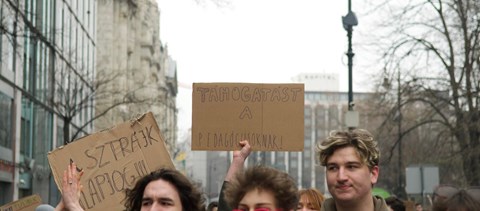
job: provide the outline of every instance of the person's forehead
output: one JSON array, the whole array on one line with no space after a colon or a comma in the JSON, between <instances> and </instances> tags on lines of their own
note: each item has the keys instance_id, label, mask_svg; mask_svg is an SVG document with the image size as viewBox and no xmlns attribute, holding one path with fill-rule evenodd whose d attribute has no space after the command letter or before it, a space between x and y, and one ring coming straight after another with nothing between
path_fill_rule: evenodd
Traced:
<instances>
[{"instance_id":1,"label":"person's forehead","mask_svg":"<svg viewBox=\"0 0 480 211\"><path fill-rule=\"evenodd\" d=\"M169 182L160 179L158 180L152 181L148 183L143 193L144 197L162 197L175 198L179 198L178 193L174 185Z\"/></svg>"},{"instance_id":2,"label":"person's forehead","mask_svg":"<svg viewBox=\"0 0 480 211\"><path fill-rule=\"evenodd\" d=\"M275 204L275 200L273 192L272 192L268 190L264 190L257 188L256 188L247 192L244 196L240 202L240 204L252 205L253 204Z\"/></svg>"},{"instance_id":3,"label":"person's forehead","mask_svg":"<svg viewBox=\"0 0 480 211\"><path fill-rule=\"evenodd\" d=\"M310 196L311 195L309 195L305 193L306 194L302 194L300 197L300 201L306 203L310 202L311 201Z\"/></svg>"},{"instance_id":4,"label":"person's forehead","mask_svg":"<svg viewBox=\"0 0 480 211\"><path fill-rule=\"evenodd\" d=\"M344 162L362 162L361 158L357 150L357 149L352 146L346 146L348 147L344 147L336 149L332 154L332 155L327 158L327 164L333 162L343 161Z\"/></svg>"}]
</instances>

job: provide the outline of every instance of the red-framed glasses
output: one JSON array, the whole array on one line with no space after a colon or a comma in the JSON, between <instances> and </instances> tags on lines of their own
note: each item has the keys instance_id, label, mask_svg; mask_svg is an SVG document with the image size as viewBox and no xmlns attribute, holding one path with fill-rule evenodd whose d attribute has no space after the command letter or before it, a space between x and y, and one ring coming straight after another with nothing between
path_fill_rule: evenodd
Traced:
<instances>
[{"instance_id":1,"label":"red-framed glasses","mask_svg":"<svg viewBox=\"0 0 480 211\"><path fill-rule=\"evenodd\" d=\"M269 208L254 208L254 210L252 211L284 211L281 209L277 209L273 210ZM247 208L243 208L239 209L234 209L231 211L248 211L251 209Z\"/></svg>"}]
</instances>

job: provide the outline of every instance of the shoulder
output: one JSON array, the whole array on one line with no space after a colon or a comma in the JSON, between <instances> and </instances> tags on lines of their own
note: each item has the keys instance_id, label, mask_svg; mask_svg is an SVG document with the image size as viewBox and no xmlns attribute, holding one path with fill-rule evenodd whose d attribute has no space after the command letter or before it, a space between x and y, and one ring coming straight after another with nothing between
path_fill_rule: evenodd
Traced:
<instances>
[{"instance_id":1,"label":"shoulder","mask_svg":"<svg viewBox=\"0 0 480 211\"><path fill-rule=\"evenodd\" d=\"M385 201L382 197L377 196L373 196L374 206L374 210L377 211L389 211L389 209Z\"/></svg>"},{"instance_id":2,"label":"shoulder","mask_svg":"<svg viewBox=\"0 0 480 211\"><path fill-rule=\"evenodd\" d=\"M323 202L321 207L321 211L335 211L335 209L336 211L335 202L333 198L329 198L327 199Z\"/></svg>"}]
</instances>

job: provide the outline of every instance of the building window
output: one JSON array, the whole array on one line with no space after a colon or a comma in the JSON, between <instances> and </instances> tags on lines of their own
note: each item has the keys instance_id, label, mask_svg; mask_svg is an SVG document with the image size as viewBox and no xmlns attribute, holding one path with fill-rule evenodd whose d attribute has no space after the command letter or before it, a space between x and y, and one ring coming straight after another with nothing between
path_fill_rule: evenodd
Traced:
<instances>
[{"instance_id":1,"label":"building window","mask_svg":"<svg viewBox=\"0 0 480 211\"><path fill-rule=\"evenodd\" d=\"M12 120L13 108L12 103L13 105L13 99L12 99L6 95L4 93L0 92L0 120L1 118L0 125L0 146L11 149L12 145L12 140L11 142L12 136L11 137L12 132Z\"/></svg>"},{"instance_id":2,"label":"building window","mask_svg":"<svg viewBox=\"0 0 480 211\"><path fill-rule=\"evenodd\" d=\"M22 106L21 127L21 133L20 137L21 141L20 150L20 154L28 157L31 158L33 154L32 149L33 146L31 137L32 131L32 104L28 99L24 98L22 100Z\"/></svg>"}]
</instances>

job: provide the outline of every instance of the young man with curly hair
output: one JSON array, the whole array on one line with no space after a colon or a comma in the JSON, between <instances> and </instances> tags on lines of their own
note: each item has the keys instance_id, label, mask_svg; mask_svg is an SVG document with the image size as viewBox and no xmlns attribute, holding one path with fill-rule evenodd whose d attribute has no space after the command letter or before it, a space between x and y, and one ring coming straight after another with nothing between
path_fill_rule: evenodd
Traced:
<instances>
[{"instance_id":1,"label":"young man with curly hair","mask_svg":"<svg viewBox=\"0 0 480 211\"><path fill-rule=\"evenodd\" d=\"M201 195L201 192L192 184L188 178L176 170L163 168L149 174L138 180L133 188L126 191L126 197L125 206L127 211L148 211L161 210L184 211L201 211L205 210L204 200Z\"/></svg>"},{"instance_id":2,"label":"young man with curly hair","mask_svg":"<svg viewBox=\"0 0 480 211\"><path fill-rule=\"evenodd\" d=\"M355 129L350 131L335 131L331 132L328 138L317 146L318 156L322 166L326 166L326 178L328 189L333 198L325 200L321 208L322 211L329 211L333 210L340 211L370 210L379 211L388 210L386 203L381 197L372 196L372 189L374 184L376 184L379 174L379 161L380 155L377 144L372 135L368 131L361 129Z\"/></svg>"},{"instance_id":3,"label":"young man with curly hair","mask_svg":"<svg viewBox=\"0 0 480 211\"><path fill-rule=\"evenodd\" d=\"M173 169L162 168L144 176L136 182L134 188L126 190L125 206L127 211L157 211L161 210L178 211L204 211L205 207L201 192L191 183L189 179L178 171ZM75 163L71 163L64 172L62 187L62 199L55 209L55 211L69 210L70 211L83 211L84 209L80 206L79 199L81 189L80 178L84 172L77 173L77 167Z\"/></svg>"}]
</instances>

